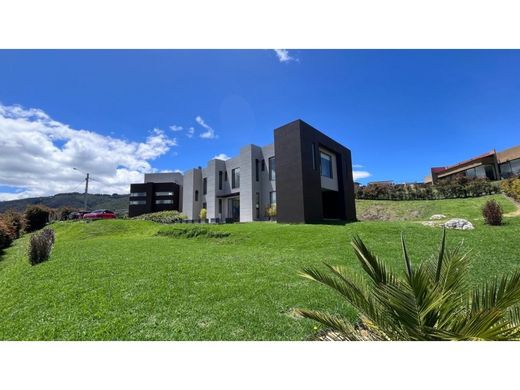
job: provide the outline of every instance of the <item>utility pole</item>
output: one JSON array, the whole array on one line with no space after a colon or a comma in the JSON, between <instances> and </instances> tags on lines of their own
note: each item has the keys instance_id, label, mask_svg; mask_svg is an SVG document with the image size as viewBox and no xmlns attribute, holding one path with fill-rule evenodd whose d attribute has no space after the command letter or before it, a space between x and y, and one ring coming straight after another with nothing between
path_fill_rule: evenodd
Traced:
<instances>
[{"instance_id":1,"label":"utility pole","mask_svg":"<svg viewBox=\"0 0 520 390\"><path fill-rule=\"evenodd\" d=\"M87 211L87 199L88 191L89 177L89 173L86 174L85 185L84 202L84 210Z\"/></svg>"}]
</instances>

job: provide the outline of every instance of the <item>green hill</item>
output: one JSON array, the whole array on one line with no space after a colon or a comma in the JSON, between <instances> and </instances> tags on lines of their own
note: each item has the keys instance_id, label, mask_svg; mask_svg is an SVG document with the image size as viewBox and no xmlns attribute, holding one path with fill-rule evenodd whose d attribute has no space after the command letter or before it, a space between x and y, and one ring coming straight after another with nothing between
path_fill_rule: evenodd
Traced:
<instances>
[{"instance_id":1,"label":"green hill","mask_svg":"<svg viewBox=\"0 0 520 390\"><path fill-rule=\"evenodd\" d=\"M29 198L7 201L0 202L0 213L10 209L18 211L23 211L29 205L37 204L47 206L53 208L58 208L66 206L79 209L83 209L84 201L84 194L77 193L64 193L46 197L41 197ZM126 212L128 208L129 195L88 194L87 199L88 210L101 209L107 209L119 212Z\"/></svg>"},{"instance_id":2,"label":"green hill","mask_svg":"<svg viewBox=\"0 0 520 390\"><path fill-rule=\"evenodd\" d=\"M22 237L0 255L0 340L305 340L318 330L311 321L294 318L292 309L302 307L347 314L355 321L355 313L334 293L299 276L298 272L309 266L324 267L323 262L335 265L341 264L353 271L361 271L349 242L356 233L389 266L403 268L400 235L404 232L412 260L417 261L427 258L438 249L441 229L424 226L417 221L365 221L341 225L293 225L264 222L204 226L208 231L228 233L226 237L216 238L207 234L189 238L174 233L181 229L201 228L197 225L163 225L147 221L118 219L92 222L58 222L51 225L56 233L56 242L49 261L30 267L27 258L28 235ZM497 275L502 275L520 267L519 251L520 217L506 217L503 226L488 226L479 218L482 199L477 202L472 199L439 201L423 215L439 212L473 220L476 230L447 232L449 248L464 239L464 247L471 250L470 282L481 282ZM418 203L402 201L384 205L393 208L416 210ZM515 208L511 202L504 198L500 201L508 211ZM358 207L370 207L370 202L362 202Z\"/></svg>"}]
</instances>

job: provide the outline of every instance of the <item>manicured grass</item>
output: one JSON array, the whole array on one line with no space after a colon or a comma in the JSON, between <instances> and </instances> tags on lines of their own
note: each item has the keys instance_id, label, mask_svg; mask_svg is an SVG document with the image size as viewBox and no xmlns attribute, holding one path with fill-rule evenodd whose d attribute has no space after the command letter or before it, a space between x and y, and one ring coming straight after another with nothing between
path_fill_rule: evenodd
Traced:
<instances>
[{"instance_id":1,"label":"manicured grass","mask_svg":"<svg viewBox=\"0 0 520 390\"><path fill-rule=\"evenodd\" d=\"M448 218L454 218L459 217L471 220L482 220L481 208L485 204L487 200L494 199L501 204L504 213L508 213L515 210L515 205L501 194L481 197L460 199L432 200L402 201L376 200L356 200L356 207L359 220L427 220L434 214L444 214Z\"/></svg>"},{"instance_id":2,"label":"manicured grass","mask_svg":"<svg viewBox=\"0 0 520 390\"><path fill-rule=\"evenodd\" d=\"M437 247L441 231L415 222L382 222L370 221L341 225L287 225L271 223L258 223L209 226L210 231L231 233L228 237L214 238L205 234L191 239L182 234L157 235L158 231L182 229L187 225L165 226L146 221L121 220L88 222L74 222L53 224L57 236L56 245L49 261L33 267L28 264L26 257L27 236L20 239L0 257L0 339L7 340L305 340L315 331L313 322L292 318L291 310L297 306L346 313L354 320L354 312L334 293L299 276L298 272L305 266L320 266L324 261L334 264L345 263L354 270L360 270L348 242L354 234L359 234L370 248L391 264L402 269L399 238L401 231L405 234L412 257L416 261L431 255ZM491 227L477 219L475 231L448 231L448 243L453 244L463 239L466 247L472 249L471 281L476 282L520 268L520 218L507 218L505 226ZM449 206L461 217L478 217L480 202L470 201L473 206Z\"/></svg>"}]
</instances>

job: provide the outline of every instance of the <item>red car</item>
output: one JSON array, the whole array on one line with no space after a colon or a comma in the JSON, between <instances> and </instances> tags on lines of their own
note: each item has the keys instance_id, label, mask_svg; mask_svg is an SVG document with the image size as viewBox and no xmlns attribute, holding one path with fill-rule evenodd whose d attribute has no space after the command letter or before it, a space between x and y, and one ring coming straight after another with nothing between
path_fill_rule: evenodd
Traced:
<instances>
[{"instance_id":1,"label":"red car","mask_svg":"<svg viewBox=\"0 0 520 390\"><path fill-rule=\"evenodd\" d=\"M83 215L83 219L115 219L117 215L113 212L109 210L96 210L91 212L90 212Z\"/></svg>"}]
</instances>

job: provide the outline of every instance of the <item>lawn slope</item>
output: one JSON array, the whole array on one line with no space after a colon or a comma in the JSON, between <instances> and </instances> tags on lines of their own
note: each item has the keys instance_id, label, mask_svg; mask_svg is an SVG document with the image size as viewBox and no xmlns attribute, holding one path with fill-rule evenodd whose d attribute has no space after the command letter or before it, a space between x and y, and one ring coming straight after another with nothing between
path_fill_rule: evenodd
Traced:
<instances>
[{"instance_id":1,"label":"lawn slope","mask_svg":"<svg viewBox=\"0 0 520 390\"><path fill-rule=\"evenodd\" d=\"M402 231L407 237L411 255L416 260L429 256L437 247L441 230L410 221L380 222L368 221L342 225L287 225L271 223L258 223L210 226L210 230L230 232L226 238L175 238L157 235L157 231L180 228L144 221L122 220L89 222L66 222L53 224L58 239L49 262L30 267L25 256L28 237L23 237L0 256L0 339L7 340L305 340L315 331L313 322L292 318L291 310L297 306L346 313L354 320L354 312L329 290L301 278L298 273L304 266L320 266L325 261L332 264L345 264L355 271L359 269L348 241L355 234L359 234L373 250L392 265L402 267L399 238ZM449 231L448 242L454 243L464 239L467 247L472 249L471 281L476 282L520 267L519 244L520 218L507 218L504 227L487 226L477 219L475 231ZM469 208L468 217L479 215L477 204Z\"/></svg>"}]
</instances>

